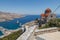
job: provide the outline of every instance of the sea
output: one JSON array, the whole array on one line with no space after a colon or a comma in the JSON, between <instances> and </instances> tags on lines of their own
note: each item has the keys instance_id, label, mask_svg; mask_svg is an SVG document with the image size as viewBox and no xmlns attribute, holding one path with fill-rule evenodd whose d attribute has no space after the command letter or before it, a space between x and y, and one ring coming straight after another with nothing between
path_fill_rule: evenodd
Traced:
<instances>
[{"instance_id":1,"label":"sea","mask_svg":"<svg viewBox=\"0 0 60 40\"><path fill-rule=\"evenodd\" d=\"M14 20L4 21L5 22L0 22L0 27L2 27L9 30L13 30L17 29L21 27L20 24L21 22L21 26L22 25L28 22L35 20L36 18L40 18L40 16L38 15L27 15L27 16L20 18L15 18ZM3 35L3 34L0 30L0 36ZM19 22L20 23L17 23L17 19Z\"/></svg>"},{"instance_id":2,"label":"sea","mask_svg":"<svg viewBox=\"0 0 60 40\"><path fill-rule=\"evenodd\" d=\"M13 20L6 21L2 22L0 22L0 27L2 27L9 30L14 30L21 27L20 24L21 22L21 26L22 25L28 22L35 20L36 18L40 18L40 15L27 15L27 16L20 18L16 18ZM0 30L0 36L3 35L3 34ZM60 18L59 14L57 17L58 18ZM20 23L17 23L17 19L19 22Z\"/></svg>"}]
</instances>

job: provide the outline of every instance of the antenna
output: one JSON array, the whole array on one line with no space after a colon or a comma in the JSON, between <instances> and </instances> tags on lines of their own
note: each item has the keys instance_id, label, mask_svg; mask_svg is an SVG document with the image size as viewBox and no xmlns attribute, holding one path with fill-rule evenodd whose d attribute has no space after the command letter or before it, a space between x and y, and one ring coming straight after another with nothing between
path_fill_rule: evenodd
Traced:
<instances>
[{"instance_id":1,"label":"antenna","mask_svg":"<svg viewBox=\"0 0 60 40\"><path fill-rule=\"evenodd\" d=\"M53 12L54 13L59 7L60 9L60 5L58 6L57 7Z\"/></svg>"}]
</instances>

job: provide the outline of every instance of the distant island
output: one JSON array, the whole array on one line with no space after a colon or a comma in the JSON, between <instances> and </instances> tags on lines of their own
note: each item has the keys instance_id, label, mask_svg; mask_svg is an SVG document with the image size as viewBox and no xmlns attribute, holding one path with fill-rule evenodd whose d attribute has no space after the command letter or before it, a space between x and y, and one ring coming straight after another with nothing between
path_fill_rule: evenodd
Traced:
<instances>
[{"instance_id":1,"label":"distant island","mask_svg":"<svg viewBox=\"0 0 60 40\"><path fill-rule=\"evenodd\" d=\"M0 22L1 22L9 20L13 20L15 18L20 18L24 16L25 15L13 13L3 12L0 11Z\"/></svg>"}]
</instances>

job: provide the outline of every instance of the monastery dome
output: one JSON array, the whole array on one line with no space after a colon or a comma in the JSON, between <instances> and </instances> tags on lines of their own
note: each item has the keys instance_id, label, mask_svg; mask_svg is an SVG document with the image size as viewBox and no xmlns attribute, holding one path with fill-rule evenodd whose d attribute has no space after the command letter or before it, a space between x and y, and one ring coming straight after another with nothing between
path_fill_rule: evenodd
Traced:
<instances>
[{"instance_id":1,"label":"monastery dome","mask_svg":"<svg viewBox=\"0 0 60 40\"><path fill-rule=\"evenodd\" d=\"M45 11L45 13L51 13L51 9L49 8L48 7Z\"/></svg>"}]
</instances>

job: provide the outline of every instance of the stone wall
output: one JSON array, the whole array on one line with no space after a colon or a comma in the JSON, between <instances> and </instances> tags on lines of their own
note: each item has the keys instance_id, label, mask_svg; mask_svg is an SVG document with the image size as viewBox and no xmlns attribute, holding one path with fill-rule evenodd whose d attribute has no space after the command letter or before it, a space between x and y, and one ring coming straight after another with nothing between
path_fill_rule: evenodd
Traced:
<instances>
[{"instance_id":1,"label":"stone wall","mask_svg":"<svg viewBox=\"0 0 60 40\"><path fill-rule=\"evenodd\" d=\"M38 30L40 29L36 30L35 35L41 35L39 34L49 33L58 31L58 28L56 27L52 27L54 28L48 28L42 29Z\"/></svg>"}]
</instances>

